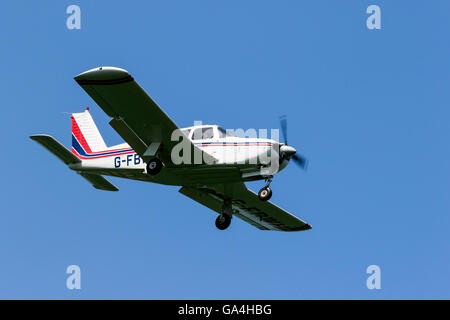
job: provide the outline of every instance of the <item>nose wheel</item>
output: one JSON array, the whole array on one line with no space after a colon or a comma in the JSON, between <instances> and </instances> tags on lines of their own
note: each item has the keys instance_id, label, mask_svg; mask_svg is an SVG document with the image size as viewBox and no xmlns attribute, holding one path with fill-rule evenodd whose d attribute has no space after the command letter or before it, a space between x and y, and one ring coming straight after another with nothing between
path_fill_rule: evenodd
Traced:
<instances>
[{"instance_id":1,"label":"nose wheel","mask_svg":"<svg viewBox=\"0 0 450 320\"><path fill-rule=\"evenodd\" d=\"M261 201L267 201L271 198L272 194L272 191L270 187L266 186L267 187L263 187L258 193L258 196Z\"/></svg>"},{"instance_id":2,"label":"nose wheel","mask_svg":"<svg viewBox=\"0 0 450 320\"><path fill-rule=\"evenodd\" d=\"M258 198L262 201L264 202L269 200L270 199L272 195L272 191L270 187L269 187L272 180L272 178L271 177L266 179L266 185L258 191Z\"/></svg>"}]
</instances>

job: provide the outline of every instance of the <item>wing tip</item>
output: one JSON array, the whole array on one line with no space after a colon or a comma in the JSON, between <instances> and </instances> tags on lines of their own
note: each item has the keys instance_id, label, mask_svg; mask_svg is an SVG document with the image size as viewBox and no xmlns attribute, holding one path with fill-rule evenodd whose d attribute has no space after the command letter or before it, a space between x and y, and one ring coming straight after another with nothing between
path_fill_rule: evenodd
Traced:
<instances>
[{"instance_id":1,"label":"wing tip","mask_svg":"<svg viewBox=\"0 0 450 320\"><path fill-rule=\"evenodd\" d=\"M121 68L115 67L102 66L88 70L74 77L75 81L80 85L84 85L95 84L99 85L118 84L134 80L127 70Z\"/></svg>"},{"instance_id":2,"label":"wing tip","mask_svg":"<svg viewBox=\"0 0 450 320\"><path fill-rule=\"evenodd\" d=\"M312 226L309 224L307 223L302 226L297 228L296 228L290 231L304 231L312 229Z\"/></svg>"},{"instance_id":3,"label":"wing tip","mask_svg":"<svg viewBox=\"0 0 450 320\"><path fill-rule=\"evenodd\" d=\"M46 134L36 134L34 135L30 135L29 138L36 141L40 139L41 138L54 138L50 135Z\"/></svg>"},{"instance_id":4,"label":"wing tip","mask_svg":"<svg viewBox=\"0 0 450 320\"><path fill-rule=\"evenodd\" d=\"M119 189L115 186L113 185L110 187L101 186L93 185L94 188L99 190L115 192L119 191Z\"/></svg>"}]
</instances>

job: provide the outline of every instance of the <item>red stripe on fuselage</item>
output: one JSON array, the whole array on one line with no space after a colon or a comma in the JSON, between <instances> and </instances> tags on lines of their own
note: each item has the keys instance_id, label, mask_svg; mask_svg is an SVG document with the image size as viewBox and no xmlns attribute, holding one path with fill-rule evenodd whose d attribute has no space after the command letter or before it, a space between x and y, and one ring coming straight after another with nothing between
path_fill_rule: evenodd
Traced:
<instances>
[{"instance_id":1,"label":"red stripe on fuselage","mask_svg":"<svg viewBox=\"0 0 450 320\"><path fill-rule=\"evenodd\" d=\"M124 155L128 154L137 153L134 151L130 151L121 153L106 155L100 156L86 157L79 155L79 154L73 147L72 149L72 153L73 153L76 155L81 159L89 160L92 159L97 159L109 157L116 156Z\"/></svg>"},{"instance_id":2,"label":"red stripe on fuselage","mask_svg":"<svg viewBox=\"0 0 450 320\"><path fill-rule=\"evenodd\" d=\"M235 144L207 144L203 145L195 145L199 147L200 147L221 146L241 147L256 146L271 146L271 144Z\"/></svg>"},{"instance_id":3,"label":"red stripe on fuselage","mask_svg":"<svg viewBox=\"0 0 450 320\"><path fill-rule=\"evenodd\" d=\"M132 148L122 148L118 149L104 150L103 151L91 152L87 153L86 151L87 154L92 155L104 153L109 152L107 153L112 152L114 152L124 150L129 150ZM132 152L134 152L134 150L129 151Z\"/></svg>"}]
</instances>

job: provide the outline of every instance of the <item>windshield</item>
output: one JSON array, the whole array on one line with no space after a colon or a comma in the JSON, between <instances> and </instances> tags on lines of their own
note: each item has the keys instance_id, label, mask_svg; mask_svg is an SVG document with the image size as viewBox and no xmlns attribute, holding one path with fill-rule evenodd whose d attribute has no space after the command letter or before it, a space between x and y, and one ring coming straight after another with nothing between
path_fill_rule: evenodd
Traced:
<instances>
[{"instance_id":1,"label":"windshield","mask_svg":"<svg viewBox=\"0 0 450 320\"><path fill-rule=\"evenodd\" d=\"M189 137L189 132L190 134L191 129L184 129L180 131L187 137Z\"/></svg>"},{"instance_id":2,"label":"windshield","mask_svg":"<svg viewBox=\"0 0 450 320\"><path fill-rule=\"evenodd\" d=\"M204 128L199 128L195 129L192 136L192 140L204 140L213 139L214 137L214 132L213 127L202 127Z\"/></svg>"}]
</instances>

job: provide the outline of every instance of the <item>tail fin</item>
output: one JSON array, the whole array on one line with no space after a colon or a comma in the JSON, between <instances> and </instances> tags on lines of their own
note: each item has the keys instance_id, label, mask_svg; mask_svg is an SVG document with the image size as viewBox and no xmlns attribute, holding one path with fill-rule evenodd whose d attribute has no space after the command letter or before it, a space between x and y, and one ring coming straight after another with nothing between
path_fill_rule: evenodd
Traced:
<instances>
[{"instance_id":1,"label":"tail fin","mask_svg":"<svg viewBox=\"0 0 450 320\"><path fill-rule=\"evenodd\" d=\"M71 117L72 119L72 152L77 155L83 155L89 153L101 151L108 149L102 137L89 112L89 107L84 112L78 113L73 113Z\"/></svg>"}]
</instances>

